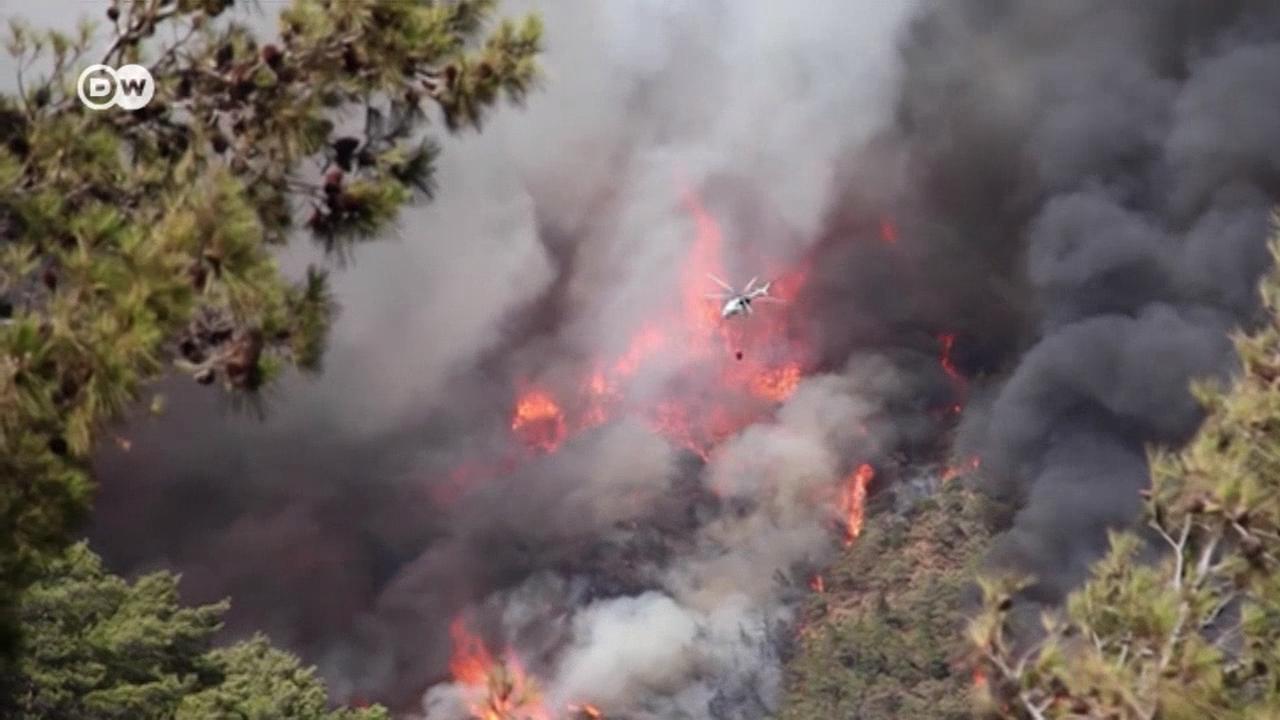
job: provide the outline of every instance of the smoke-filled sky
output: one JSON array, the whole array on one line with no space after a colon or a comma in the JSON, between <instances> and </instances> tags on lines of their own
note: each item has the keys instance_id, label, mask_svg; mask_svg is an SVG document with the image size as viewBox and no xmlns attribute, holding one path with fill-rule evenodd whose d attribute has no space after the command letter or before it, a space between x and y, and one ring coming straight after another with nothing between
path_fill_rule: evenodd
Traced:
<instances>
[{"instance_id":1,"label":"smoke-filled sky","mask_svg":"<svg viewBox=\"0 0 1280 720\"><path fill-rule=\"evenodd\" d=\"M879 201L883 187L851 188L849 159L891 122L899 64L894 45L912 3L816 1L800 14L770 2L629 2L540 6L547 28L546 77L526 109L498 113L483 132L447 143L436 202L408 212L395 237L363 248L336 281L343 305L323 377L285 381L272 395L264 422L234 416L202 389L173 385L168 417L124 428L133 449L105 452L98 466L104 483L92 537L114 565L130 571L159 564L179 568L191 598L233 597L232 633L261 629L320 665L341 697L370 696L402 704L446 675L449 621L468 604L491 609L474 620L496 646L512 641L530 656L545 642L549 691L556 705L584 694L617 712L705 718L712 704L751 716L777 701L777 667L771 626L788 618L776 575L797 563L820 561L839 546L827 503L817 501L858 461L873 460L900 435L925 435L928 421L851 436L886 401L920 404L895 362L926 368L938 385L930 300L900 303L908 339L884 329L868 301L898 294L905 283L884 266L877 213L836 239L824 231L829 217L848 197ZM442 503L438 486L453 466L502 454L514 388L523 377L558 383L590 357L621 354L638 328L680 297L683 263L698 232L685 197L697 192L725 237L724 275L737 284L771 267L791 268L821 245L843 265L866 261L846 274L833 265L814 270L815 303L759 312L820 312L822 324L852 320L853 331L822 332L813 367L831 371L804 384L773 422L748 430L706 469L636 420L621 419L454 502ZM635 394L660 393L676 362L662 354L636 380ZM859 335L900 346L897 358L847 362ZM527 624L521 614L565 625L553 638L514 638ZM712 506L710 485L717 482L742 505L732 514ZM615 641L644 631L654 645L648 651ZM636 668L600 687L601 666ZM737 698L757 684L762 699ZM620 568L613 555L639 558Z\"/></svg>"},{"instance_id":2,"label":"smoke-filled sky","mask_svg":"<svg viewBox=\"0 0 1280 720\"><path fill-rule=\"evenodd\" d=\"M954 335L953 367L971 377L955 453L981 455L987 488L1020 506L992 560L1036 572L1040 599L1052 600L1077 579L1111 527L1132 521L1145 475L1144 444L1184 438L1198 419L1186 382L1229 366L1228 329L1250 319L1280 167L1280 8L1263 0L1111 2L814 0L792 5L764 0L612 0L606 3L505 3L508 13L536 7L547 22L546 80L525 109L498 112L483 132L446 141L436 202L407 212L393 237L362 247L335 283L342 305L323 376L287 379L269 393L263 420L244 416L203 388L168 382L169 413L120 427L133 449L104 451L92 542L120 572L175 567L191 600L232 596L231 634L262 630L319 665L341 698L376 697L440 720L453 718L460 689L448 681L449 622L462 613L496 650L511 644L546 684L552 707L587 699L628 718L760 718L777 705L780 641L798 590L778 578L829 561L838 547L829 496L856 463L873 463L890 482L946 448L955 383L938 365L939 337ZM785 307L761 308L804 330L806 377L784 403L699 460L633 417L618 417L506 472L458 489L449 471L508 452L511 402L523 381L563 390L594 357L616 357L685 290L681 269L699 232L687 195L695 192L724 235L724 271L735 284L765 270L804 268L804 289ZM666 398L685 356L661 352L635 378L631 399ZM294 270L315 256L302 242L284 260Z\"/></svg>"},{"instance_id":3,"label":"smoke-filled sky","mask_svg":"<svg viewBox=\"0 0 1280 720\"><path fill-rule=\"evenodd\" d=\"M1127 523L1139 509L1138 490L1146 483L1144 445L1177 442L1194 428L1199 416L1187 390L1188 378L1220 373L1231 356L1225 333L1251 318L1257 278L1268 262L1264 241L1280 175L1276 120L1280 106L1280 6L1267 2L1204 3L1163 0L1132 7L1109 3L956 2L917 27L906 46L910 64L901 128L914 157L927 158L928 174L918 186L935 215L976 244L1012 242L1034 311L1029 345L984 412L970 412L965 440L981 451L989 481L1025 504L996 556L1042 578L1039 594L1051 600L1076 581L1105 542L1104 527Z\"/></svg>"}]
</instances>

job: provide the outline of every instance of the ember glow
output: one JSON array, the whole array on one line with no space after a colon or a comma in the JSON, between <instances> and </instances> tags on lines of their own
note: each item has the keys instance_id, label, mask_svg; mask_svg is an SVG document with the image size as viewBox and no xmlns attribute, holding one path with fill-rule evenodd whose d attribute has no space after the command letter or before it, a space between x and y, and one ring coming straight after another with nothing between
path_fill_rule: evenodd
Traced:
<instances>
[{"instance_id":1,"label":"ember glow","mask_svg":"<svg viewBox=\"0 0 1280 720\"><path fill-rule=\"evenodd\" d=\"M981 458L977 456L972 456L962 463L945 467L941 476L941 481L946 482L966 474L977 471L981 465Z\"/></svg>"},{"instance_id":2,"label":"ember glow","mask_svg":"<svg viewBox=\"0 0 1280 720\"><path fill-rule=\"evenodd\" d=\"M880 240L886 244L892 245L897 243L898 239L898 230L897 226L891 218L887 217L883 217L880 222Z\"/></svg>"},{"instance_id":3,"label":"ember glow","mask_svg":"<svg viewBox=\"0 0 1280 720\"><path fill-rule=\"evenodd\" d=\"M848 476L840 489L839 506L844 524L845 544L850 545L862 532L864 520L865 502L869 485L876 475L871 465L865 463L860 465Z\"/></svg>"},{"instance_id":4,"label":"ember glow","mask_svg":"<svg viewBox=\"0 0 1280 720\"><path fill-rule=\"evenodd\" d=\"M955 333L945 333L938 338L942 348L939 362L945 373L954 381L959 382L963 382L964 378L956 366L952 358L956 337Z\"/></svg>"},{"instance_id":5,"label":"ember glow","mask_svg":"<svg viewBox=\"0 0 1280 720\"><path fill-rule=\"evenodd\" d=\"M963 413L968 393L969 380L960 370L956 364L953 355L957 338L957 334L948 332L936 336L941 347L938 362L950 383L957 401L950 404L945 408L945 413L958 417Z\"/></svg>"}]
</instances>

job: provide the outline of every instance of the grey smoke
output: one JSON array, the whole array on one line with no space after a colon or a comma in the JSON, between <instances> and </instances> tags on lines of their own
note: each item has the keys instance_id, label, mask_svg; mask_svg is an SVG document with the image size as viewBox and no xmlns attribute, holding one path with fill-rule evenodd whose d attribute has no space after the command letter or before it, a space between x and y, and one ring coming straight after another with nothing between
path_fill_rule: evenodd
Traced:
<instances>
[{"instance_id":1,"label":"grey smoke","mask_svg":"<svg viewBox=\"0 0 1280 720\"><path fill-rule=\"evenodd\" d=\"M961 443L981 453L992 488L1021 506L994 558L1041 578L1038 596L1053 601L1078 581L1105 543L1105 529L1132 523L1139 509L1137 492L1146 481L1144 452L1150 443L1177 444L1200 420L1187 388L1193 378L1219 375L1230 367L1229 329L1249 322L1256 305L1255 281L1269 263L1265 248L1268 215L1280 180L1276 120L1280 114L1280 13L1273 3L1243 1L1211 4L1166 0L1134 6L1100 2L1057 3L960 1L940 6L915 26L908 42L900 143L923 170L922 210L935 222L962 228L974 247L1022 247L1027 300L1034 309L1027 347L990 403L969 413Z\"/></svg>"},{"instance_id":2,"label":"grey smoke","mask_svg":"<svg viewBox=\"0 0 1280 720\"><path fill-rule=\"evenodd\" d=\"M757 423L719 449L700 477L731 509L696 520L657 553L636 557L631 572L641 590L619 595L598 593L600 569L591 568L590 576L554 581L536 573L514 590L488 597L506 639L517 639L527 656L538 657L532 636L551 634L561 645L540 670L552 712L587 700L616 714L639 718L757 718L776 710L782 682L778 633L792 624L799 588L779 579L830 560L833 552L835 479L849 473L849 458L881 458L896 440L897 429L877 424L873 416L897 394L907 394L897 370L883 358L859 355L841 374L813 375L779 411L774 422ZM608 502L601 472L593 471L561 483L565 492L550 491L547 496L565 498L550 507L511 508L509 522L532 524L533 528L508 527L498 533L503 539L537 547L544 565L555 552L586 552L589 548L568 538L573 533L592 544L637 542L621 527L593 526L593 510ZM662 473L615 468L613 473L645 480L638 488L654 495L634 502L626 518L656 523L661 515L689 511L685 497L663 498L679 490L663 483ZM546 460L560 474L577 464L560 456L587 449L596 459L616 455L632 462L665 453L636 448L636 437L609 448L593 439ZM450 718L466 713L466 689L444 684L432 688L423 700L427 719ZM496 519L491 498L484 498L484 532L492 532ZM523 474L518 483L556 484L551 477ZM571 496L578 491L592 497L587 507L576 507ZM429 589L421 584L401 596L415 597Z\"/></svg>"},{"instance_id":3,"label":"grey smoke","mask_svg":"<svg viewBox=\"0 0 1280 720\"><path fill-rule=\"evenodd\" d=\"M547 686L548 703L594 700L616 715L637 718L760 718L776 706L781 682L779 628L790 624L804 571L829 560L836 547L831 494L852 463L930 458L942 443L955 384L938 370L938 332L955 332L961 370L984 376L960 429L960 452L980 452L992 491L1018 506L994 559L1036 572L1044 599L1056 599L1101 549L1106 529L1133 521L1144 476L1144 443L1181 440L1198 422L1186 382L1229 366L1228 328L1249 320L1280 163L1275 120L1280 114L1280 10L1268 2L1041 3L1030 0L953 0L940 4L815 0L802 9L765 0L701 3L621 0L594 4L547 3L548 82L525 111L500 113L482 134L448 142L439 200L407 214L394 239L365 246L337 281L344 308L321 379L288 378L259 423L229 414L204 390L174 384L170 416L125 426L133 452L104 451L94 543L119 570L177 567L192 600L234 596L229 635L262 629L320 666L340 698L371 697L444 719L457 709L457 689L447 685L448 620L464 611L495 650L510 643ZM699 188L723 227L733 280L755 273L755 259L814 261L808 289L793 309L813 331L819 369L780 410L720 447L706 467L627 419L579 435L554 456L525 462L460 494L447 479L452 468L479 458L497 463L512 449L506 422L514 386L525 378L564 388L588 357L613 354L673 290L692 232L681 185ZM655 394L677 369L658 362L637 382ZM891 246L877 239L882 216L898 221L900 241ZM297 247L284 260L295 269L312 254Z\"/></svg>"},{"instance_id":4,"label":"grey smoke","mask_svg":"<svg viewBox=\"0 0 1280 720\"><path fill-rule=\"evenodd\" d=\"M524 379L564 390L580 377L585 358L620 353L637 327L672 302L694 230L682 193L699 189L724 230L729 278L740 283L767 261L782 267L834 245L859 277L886 276L874 213L865 227L833 236L824 230L849 191L841 161L890 124L898 64L894 42L916 3L820 1L795 14L772 2L682 3L632 0L590 6L542 6L549 34L546 84L524 111L499 113L481 134L449 141L436 202L408 213L392 239L364 247L336 280L344 308L321 379L289 378L274 395L260 424L221 413L208 395L180 384L170 387L172 415L123 427L134 450L103 452L95 541L117 568L176 567L192 600L232 595L229 635L261 629L320 665L339 698L372 697L413 710L427 687L447 680L448 622L465 611L496 651L512 644L547 685L549 702L607 701L609 712L634 717L756 717L777 704L781 674L776 642L810 569L831 558L839 539L832 494L852 463L879 460L902 441L923 442L937 431L926 406L945 397L927 317L904 343L873 318L883 298L901 294L901 283L853 298L851 278L827 274L793 312L814 306L818 342L840 348L776 415L722 447L707 467L626 418L575 437L553 457L522 459L505 473L480 472L468 491L452 493L450 470L476 460L500 466L513 450L507 420L514 388ZM680 368L660 355L636 381L635 394L657 394ZM635 669L582 698L602 664ZM844 316L856 300L864 329L851 333L824 318ZM284 257L291 269L312 258L304 247ZM649 646L617 640L643 632L654 633ZM437 686L428 703L450 693Z\"/></svg>"}]
</instances>

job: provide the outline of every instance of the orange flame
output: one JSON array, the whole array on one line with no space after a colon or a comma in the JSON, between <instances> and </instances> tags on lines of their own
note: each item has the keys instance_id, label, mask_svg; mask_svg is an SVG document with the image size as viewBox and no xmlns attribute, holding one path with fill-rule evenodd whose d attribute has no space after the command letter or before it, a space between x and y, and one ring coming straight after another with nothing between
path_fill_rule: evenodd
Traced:
<instances>
[{"instance_id":1,"label":"orange flame","mask_svg":"<svg viewBox=\"0 0 1280 720\"><path fill-rule=\"evenodd\" d=\"M985 688L988 684L988 680L986 672L980 667L975 667L972 676L973 686L980 689Z\"/></svg>"},{"instance_id":2,"label":"orange flame","mask_svg":"<svg viewBox=\"0 0 1280 720\"><path fill-rule=\"evenodd\" d=\"M791 396L800 382L802 372L799 365L792 363L778 368L766 369L751 379L751 389L757 396L778 402L784 401Z\"/></svg>"},{"instance_id":3,"label":"orange flame","mask_svg":"<svg viewBox=\"0 0 1280 720\"><path fill-rule=\"evenodd\" d=\"M954 380L959 381L965 380L952 359L952 354L956 338L955 333L946 333L939 336L939 340L942 346L939 362L945 373Z\"/></svg>"},{"instance_id":4,"label":"orange flame","mask_svg":"<svg viewBox=\"0 0 1280 720\"><path fill-rule=\"evenodd\" d=\"M567 432L564 414L554 398L547 392L535 389L526 392L518 398L511 422L511 428L527 446L549 452L556 451L566 438Z\"/></svg>"},{"instance_id":5,"label":"orange flame","mask_svg":"<svg viewBox=\"0 0 1280 720\"><path fill-rule=\"evenodd\" d=\"M684 310L688 327L699 335L705 336L716 332L721 326L718 308L705 298L709 274L714 274L723 278L725 274L721 257L722 235L718 222L705 208L696 194L689 189L683 193L683 203L695 221L695 241L683 269L681 286Z\"/></svg>"},{"instance_id":6,"label":"orange flame","mask_svg":"<svg viewBox=\"0 0 1280 720\"><path fill-rule=\"evenodd\" d=\"M959 465L950 465L945 467L941 476L942 482L946 482L968 473L976 471L981 467L981 458L978 456L973 456Z\"/></svg>"},{"instance_id":7,"label":"orange flame","mask_svg":"<svg viewBox=\"0 0 1280 720\"><path fill-rule=\"evenodd\" d=\"M823 576L820 574L812 577L810 581L810 588L816 593L821 594L825 592L825 581Z\"/></svg>"},{"instance_id":8,"label":"orange flame","mask_svg":"<svg viewBox=\"0 0 1280 720\"><path fill-rule=\"evenodd\" d=\"M506 661L498 662L485 646L483 640L469 632L461 615L450 623L450 633L453 649L449 664L450 670L455 682L466 687L474 697L469 709L473 720L550 720L550 715L544 707L535 684L512 652L508 649Z\"/></svg>"},{"instance_id":9,"label":"orange flame","mask_svg":"<svg viewBox=\"0 0 1280 720\"><path fill-rule=\"evenodd\" d=\"M968 390L968 380L959 369L953 358L953 354L957 337L955 333L943 333L938 336L938 340L941 346L939 361L940 366L950 380L955 393L959 400L950 404L945 408L945 412L958 417L964 411L964 400Z\"/></svg>"},{"instance_id":10,"label":"orange flame","mask_svg":"<svg viewBox=\"0 0 1280 720\"><path fill-rule=\"evenodd\" d=\"M842 486L839 501L839 505L845 525L845 545L850 545L860 535L863 528L865 501L869 484L875 475L875 470L869 464L863 463L856 468L845 480Z\"/></svg>"},{"instance_id":11,"label":"orange flame","mask_svg":"<svg viewBox=\"0 0 1280 720\"><path fill-rule=\"evenodd\" d=\"M544 386L524 390L517 398L510 426L525 448L550 454L575 434L603 424L625 412L644 418L657 434L707 460L713 448L793 395L806 370L807 348L795 334L791 315L784 307L770 308L745 320L723 320L717 303L707 299L710 273L724 278L722 232L714 216L702 205L695 192L683 192L682 203L693 218L694 238L679 271L680 290L673 308L655 308L655 314L631 336L624 352L614 357L594 359L571 394L554 394ZM659 355L663 363L667 386L646 389L645 399L633 398L631 381ZM793 303L805 283L807 265L777 275L772 289L777 298Z\"/></svg>"},{"instance_id":12,"label":"orange flame","mask_svg":"<svg viewBox=\"0 0 1280 720\"><path fill-rule=\"evenodd\" d=\"M478 685L484 683L496 663L480 638L469 633L462 617L458 616L450 624L449 631L453 646L453 652L450 658L449 666L451 674L456 681L468 685Z\"/></svg>"},{"instance_id":13,"label":"orange flame","mask_svg":"<svg viewBox=\"0 0 1280 720\"><path fill-rule=\"evenodd\" d=\"M640 368L643 362L661 350L666 343L666 339L661 330L656 327L650 325L641 328L632 338L627 351L615 361L612 368L614 374L623 378L629 378Z\"/></svg>"}]
</instances>

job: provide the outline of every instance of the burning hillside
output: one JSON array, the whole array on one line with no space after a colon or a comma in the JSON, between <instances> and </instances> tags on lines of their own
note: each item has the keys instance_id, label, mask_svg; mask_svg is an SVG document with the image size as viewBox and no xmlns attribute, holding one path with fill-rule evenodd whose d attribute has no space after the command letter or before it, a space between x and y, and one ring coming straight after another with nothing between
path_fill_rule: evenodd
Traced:
<instances>
[{"instance_id":1,"label":"burning hillside","mask_svg":"<svg viewBox=\"0 0 1280 720\"><path fill-rule=\"evenodd\" d=\"M1183 438L1198 418L1186 382L1223 366L1226 330L1251 315L1275 170L1276 3L1106 2L811 0L802 11L768 0L685 3L619 0L594 4L546 3L548 84L523 113L501 118L442 155L438 199L403 223L405 242L361 250L359 265L336 279L344 307L323 384L295 382L263 424L249 431L186 388L171 394L174 404L205 404L201 422L148 426L129 433L133 451L106 456L94 540L122 571L174 564L194 601L234 596L230 632L264 631L320 666L341 697L370 697L434 720L521 713L656 720L757 720L775 712L800 600L819 588L828 599L849 585L821 568L874 535L866 515L980 470L1012 512L996 558L1040 575L1037 597L1051 601L1083 572L1113 527L1133 518L1149 444ZM709 272L739 285L757 274L786 302L722 321Z\"/></svg>"},{"instance_id":2,"label":"burning hillside","mask_svg":"<svg viewBox=\"0 0 1280 720\"><path fill-rule=\"evenodd\" d=\"M712 276L727 276L726 248L720 225L693 191L685 192L683 204L692 217L695 236L678 271L679 291L669 298L649 298L647 316L631 336L622 355L589 360L569 386L553 391L545 385L523 381L512 412L511 429L529 449L552 453L570 437L624 415L639 417L659 435L707 460L715 446L772 410L792 394L804 373L813 368L814 356L804 335L803 306L797 303L805 284L805 267L784 268L775 262L766 262L760 272L774 280L774 295L791 308L767 308L746 321L721 319L718 304L709 297ZM655 364L674 369L658 389L639 397L632 389L633 382Z\"/></svg>"},{"instance_id":3,"label":"burning hillside","mask_svg":"<svg viewBox=\"0 0 1280 720\"><path fill-rule=\"evenodd\" d=\"M708 277L727 275L726 243L720 224L694 191L686 191L681 199L692 233L678 271L679 289L667 303L657 298L619 354L589 359L572 374L518 379L509 422L512 446L494 473L519 474L530 464L555 463L565 448L619 423L630 423L699 459L708 496L699 501L694 494L680 501L704 505L706 517L678 530L645 528L652 521L636 517L615 527L596 542L630 544L636 536L657 531L662 552L694 553L681 562L709 563L695 571L715 583L730 579L721 552L698 560L699 543L767 530L758 523L792 523L786 533L818 531L805 545L825 555L838 543L852 544L862 531L867 500L877 473L873 463L885 450L871 441L875 417L850 418L846 451L828 450L825 469L799 475L789 465L787 444L803 440L786 416L821 398L822 389L793 406L790 402L817 367L806 318L807 259L788 267L766 262L783 304L740 319L721 319L717 302L707 297ZM460 613L451 626L450 681L428 692L428 718L451 719L463 712L478 720L537 720L554 717L602 717L619 699L615 691L597 697L596 688L565 681L566 666L573 667L573 646L597 630L576 625L594 607L628 599L599 596L599 577L619 575L620 570L577 564L578 582L586 584L587 609L568 607L568 617L542 618L542 622L568 622L571 628L557 632L550 651L521 647L518 637L532 630L509 620L514 599L499 596L485 599L498 608L497 634L509 636L499 653L466 629ZM938 375L947 379L955 392L927 413L953 423L967 385L952 356L957 335L940 333L935 351ZM654 602L671 603L668 572L652 558L639 557L644 566L627 581L647 589ZM780 597L761 607L743 609L763 614L754 623L781 623L776 630L785 633L788 603ZM466 504L468 491L483 496L496 478L471 475L462 494L449 500ZM775 569L806 578L805 558L783 548L785 561ZM758 602L727 585L713 593L720 603ZM694 627L710 621L718 611L714 603L692 615ZM770 505L791 519L758 517L761 505ZM449 473L455 479L484 462L467 461ZM746 636L737 642L776 644L779 638ZM794 594L799 588L767 588L772 579L758 590L767 597L781 590ZM880 229L897 240L897 230L886 219ZM534 671L522 651L539 660ZM756 476L753 486L743 486L742 477ZM827 421L820 416L800 420L804 423ZM944 480L962 470L947 468ZM671 606L686 615L694 608ZM809 586L821 587L820 575Z\"/></svg>"}]
</instances>

